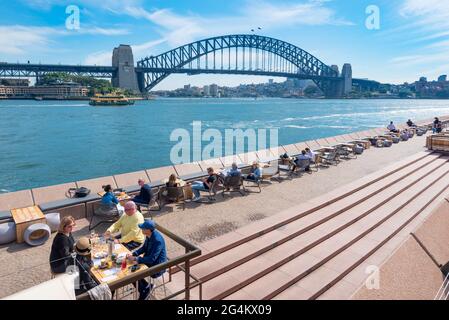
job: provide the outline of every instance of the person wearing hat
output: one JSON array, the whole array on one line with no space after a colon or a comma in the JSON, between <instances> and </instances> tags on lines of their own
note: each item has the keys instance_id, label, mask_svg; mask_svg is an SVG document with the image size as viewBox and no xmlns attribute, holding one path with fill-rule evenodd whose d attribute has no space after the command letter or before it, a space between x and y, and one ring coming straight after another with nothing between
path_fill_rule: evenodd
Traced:
<instances>
[{"instance_id":1,"label":"person wearing hat","mask_svg":"<svg viewBox=\"0 0 449 320\"><path fill-rule=\"evenodd\" d=\"M154 221L150 220L145 220L143 223L139 224L139 228L142 229L143 234L146 236L144 244L142 247L132 253L132 255L128 255L128 259L138 264L144 264L150 267L163 263L167 261L165 241L161 234L156 229ZM139 300L145 300L153 287L144 279L138 281L139 294ZM166 270L163 270L151 276L153 278L157 278L163 275Z\"/></svg>"},{"instance_id":2,"label":"person wearing hat","mask_svg":"<svg viewBox=\"0 0 449 320\"><path fill-rule=\"evenodd\" d=\"M96 286L95 282L92 278L89 273L90 269L94 266L91 257L91 245L90 240L86 237L81 237L76 243L75 247L76 257L75 261L79 272L79 279L78 286L75 286L75 294L79 295L91 289Z\"/></svg>"},{"instance_id":3,"label":"person wearing hat","mask_svg":"<svg viewBox=\"0 0 449 320\"><path fill-rule=\"evenodd\" d=\"M106 230L105 236L108 237L112 234L120 231L120 235L116 237L116 243L122 243L127 249L132 250L142 245L145 239L145 237L138 225L144 222L144 218L141 212L138 211L136 204L132 201L126 203L124 208L125 212L119 219Z\"/></svg>"}]
</instances>

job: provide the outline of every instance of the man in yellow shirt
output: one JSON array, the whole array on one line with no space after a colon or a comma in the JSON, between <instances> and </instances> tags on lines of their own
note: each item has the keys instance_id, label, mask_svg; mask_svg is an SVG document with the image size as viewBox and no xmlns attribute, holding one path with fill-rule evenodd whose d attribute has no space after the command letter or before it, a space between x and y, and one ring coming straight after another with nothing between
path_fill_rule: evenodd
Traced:
<instances>
[{"instance_id":1,"label":"man in yellow shirt","mask_svg":"<svg viewBox=\"0 0 449 320\"><path fill-rule=\"evenodd\" d=\"M145 237L138 225L144 223L144 218L141 212L138 211L136 204L132 201L130 201L125 204L125 214L122 215L119 220L109 227L105 233L105 237L110 237L114 233L119 232L121 234L115 237L117 243L121 243L130 250L136 249L138 247L142 245L145 240Z\"/></svg>"}]
</instances>

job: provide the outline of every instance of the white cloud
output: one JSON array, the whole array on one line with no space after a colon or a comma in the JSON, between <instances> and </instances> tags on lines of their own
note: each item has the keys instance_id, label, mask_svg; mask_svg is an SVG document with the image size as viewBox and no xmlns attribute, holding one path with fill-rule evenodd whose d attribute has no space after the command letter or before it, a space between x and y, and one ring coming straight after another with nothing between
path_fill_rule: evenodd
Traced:
<instances>
[{"instance_id":1,"label":"white cloud","mask_svg":"<svg viewBox=\"0 0 449 320\"><path fill-rule=\"evenodd\" d=\"M112 57L112 52L110 51L100 51L89 54L84 61L85 66L86 65L104 65L109 66L111 65Z\"/></svg>"},{"instance_id":2,"label":"white cloud","mask_svg":"<svg viewBox=\"0 0 449 320\"><path fill-rule=\"evenodd\" d=\"M27 53L30 48L45 48L49 43L49 36L58 33L55 29L47 27L32 27L16 25L14 26L0 26L0 34L2 35L0 38L0 53L14 55L21 55Z\"/></svg>"},{"instance_id":3,"label":"white cloud","mask_svg":"<svg viewBox=\"0 0 449 320\"><path fill-rule=\"evenodd\" d=\"M433 0L404 0L399 8L399 12L403 19L409 23L405 25L405 29L397 34L402 37L406 34L410 35L409 38L412 37L412 42L418 42L422 45L416 47L409 55L391 59L390 63L404 67L419 67L423 70L428 70L429 76L436 77L438 72L443 72L447 66L449 51L449 33L447 30L449 27L449 1Z\"/></svg>"},{"instance_id":4,"label":"white cloud","mask_svg":"<svg viewBox=\"0 0 449 320\"><path fill-rule=\"evenodd\" d=\"M325 1L305 1L294 4L273 4L269 2L251 0L244 3L237 14L231 16L217 17L208 17L192 14L183 15L175 13L169 9L165 9L155 10L150 12L141 7L131 6L126 6L122 12L133 17L146 19L157 26L162 37L166 39L172 46L181 45L204 37L234 33L249 33L252 28L262 27L264 32L276 29L301 25L352 25L352 23L340 18L336 18L336 13L332 9L325 7Z\"/></svg>"},{"instance_id":5,"label":"white cloud","mask_svg":"<svg viewBox=\"0 0 449 320\"><path fill-rule=\"evenodd\" d=\"M118 28L103 28L92 26L85 26L78 30L68 30L63 27L58 28L54 27L28 26L18 25L0 25L0 34L2 35L0 38L0 53L11 55L29 55L34 52L38 51L43 52L50 50L49 46L54 42L54 38L60 36L96 35L111 36L115 36L128 34L129 30Z\"/></svg>"},{"instance_id":6,"label":"white cloud","mask_svg":"<svg viewBox=\"0 0 449 320\"><path fill-rule=\"evenodd\" d=\"M89 54L85 59L84 62L87 65L111 65L112 57L112 51L100 51ZM137 45L132 45L133 53L135 59L140 56L145 56L151 48L153 48L158 45L166 41L163 38L158 40L152 41Z\"/></svg>"}]
</instances>

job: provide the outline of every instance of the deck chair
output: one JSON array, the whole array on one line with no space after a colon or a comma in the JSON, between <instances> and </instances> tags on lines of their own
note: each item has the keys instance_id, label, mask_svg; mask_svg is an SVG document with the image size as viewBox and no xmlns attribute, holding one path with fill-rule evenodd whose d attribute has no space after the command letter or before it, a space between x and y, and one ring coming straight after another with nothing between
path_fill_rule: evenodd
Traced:
<instances>
[{"instance_id":1,"label":"deck chair","mask_svg":"<svg viewBox=\"0 0 449 320\"><path fill-rule=\"evenodd\" d=\"M252 187L257 188L258 188L259 191L256 193L261 193L261 188L260 183L261 185L261 180L260 178L256 180L248 179L244 177L243 180L243 181L247 183L246 187L244 184L244 189L246 192L246 188ZM249 184L251 185L248 185Z\"/></svg>"},{"instance_id":2,"label":"deck chair","mask_svg":"<svg viewBox=\"0 0 449 320\"><path fill-rule=\"evenodd\" d=\"M245 190L243 184L243 179L241 175L237 175L239 176L229 176L224 178L223 188L222 196L224 197L226 192L230 193L233 192L237 192L241 194L243 197L245 194Z\"/></svg>"},{"instance_id":3,"label":"deck chair","mask_svg":"<svg viewBox=\"0 0 449 320\"><path fill-rule=\"evenodd\" d=\"M216 174L214 174L216 177L215 181L212 184L210 189L206 190L200 190L200 195L203 191L204 192L208 193L207 200L208 198L208 203L216 201L216 196L219 185L224 183L224 179L218 175ZM204 201L199 201L202 202Z\"/></svg>"},{"instance_id":4,"label":"deck chair","mask_svg":"<svg viewBox=\"0 0 449 320\"><path fill-rule=\"evenodd\" d=\"M161 211L162 208L161 203L161 195L160 188L159 188L155 191L153 191L152 198L148 204L143 204L139 203L138 205L142 208L145 208L147 212L160 211ZM156 208L155 209L153 208L156 204Z\"/></svg>"},{"instance_id":5,"label":"deck chair","mask_svg":"<svg viewBox=\"0 0 449 320\"><path fill-rule=\"evenodd\" d=\"M356 159L357 157L354 152L352 148L340 145L338 146L336 146L336 150L339 157L342 157L346 159Z\"/></svg>"},{"instance_id":6,"label":"deck chair","mask_svg":"<svg viewBox=\"0 0 449 320\"><path fill-rule=\"evenodd\" d=\"M309 173L313 173L312 172L310 167L312 163L311 159L302 159L297 162L295 171L292 173L299 173L299 174L303 172L307 172L306 169L308 168L310 169Z\"/></svg>"},{"instance_id":7,"label":"deck chair","mask_svg":"<svg viewBox=\"0 0 449 320\"><path fill-rule=\"evenodd\" d=\"M279 173L279 174L284 173L289 177L291 178L293 171L294 164L292 159L289 159L289 160L282 163L278 165Z\"/></svg>"},{"instance_id":8,"label":"deck chair","mask_svg":"<svg viewBox=\"0 0 449 320\"><path fill-rule=\"evenodd\" d=\"M120 218L120 214L115 204L104 204L100 202L98 203L94 203L93 212L90 221L89 226L89 230L91 230L104 223L113 223L115 222ZM99 220L96 224L92 226L94 219L96 216Z\"/></svg>"},{"instance_id":9,"label":"deck chair","mask_svg":"<svg viewBox=\"0 0 449 320\"><path fill-rule=\"evenodd\" d=\"M164 206L168 203L178 203L182 204L183 208L184 211L185 209L185 195L184 188L180 186L178 187L166 187L162 188L161 193L162 205Z\"/></svg>"},{"instance_id":10,"label":"deck chair","mask_svg":"<svg viewBox=\"0 0 449 320\"><path fill-rule=\"evenodd\" d=\"M320 156L322 160L322 164L323 163L326 165L330 164L333 165L338 165L338 164L340 161L339 156L337 152L337 149L333 149L333 150L324 153Z\"/></svg>"}]
</instances>

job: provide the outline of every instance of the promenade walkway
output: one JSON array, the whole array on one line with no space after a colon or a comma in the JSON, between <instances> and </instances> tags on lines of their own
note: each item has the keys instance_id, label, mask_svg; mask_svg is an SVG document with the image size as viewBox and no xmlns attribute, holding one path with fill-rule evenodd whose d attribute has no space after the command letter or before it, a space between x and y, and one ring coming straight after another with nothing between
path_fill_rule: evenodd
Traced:
<instances>
[{"instance_id":1,"label":"promenade walkway","mask_svg":"<svg viewBox=\"0 0 449 320\"><path fill-rule=\"evenodd\" d=\"M427 170L435 169L442 174L446 168L446 159L424 153L425 137L416 137L410 141L382 149L371 148L362 156L355 160L342 161L338 166L324 169L317 173L283 181L264 184L261 193L242 197L237 194L225 198L217 197L218 201L212 205L198 204L189 204L184 212L175 205L168 205L154 220L180 236L200 245L205 255L252 234L260 228L266 228L283 221L295 217L294 221L251 240L246 244L213 256L194 266L194 272L205 279L204 298L266 298L279 287L267 286L265 280L282 286L300 275L302 283L316 283L303 275L308 275L324 279L314 288L305 285L301 295L289 293L299 287L296 283L271 298L309 298L333 281L345 271L334 269L335 259L346 259L349 247L335 255L338 244L345 245L350 237L363 234L361 223L345 226L352 219L356 219L376 203L385 201L391 195L414 182ZM43 246L34 248L14 243L0 247L0 298L49 279L50 275L48 263L51 240ZM381 170L387 173L393 171L390 166L401 166L405 166L392 177L387 177L359 191L309 215L301 217L307 208L311 208L318 203L316 197L330 192L335 196L342 192L341 187L351 183L353 187L363 182L355 181L362 178L367 181L367 176ZM362 218L374 225L377 220L371 220L373 216L387 216L392 212L384 205ZM359 201L371 193L375 194L359 203L360 210L347 208L338 216L334 216L337 206L341 210L350 205L350 199ZM79 219L75 237L89 234L87 219ZM428 186L437 175L433 175L414 184L413 190L417 194L420 189ZM430 191L416 197L408 193L412 206L429 198L435 191ZM179 253L180 248L168 241L168 252L171 257ZM294 259L281 266L275 265L300 251L302 259ZM318 269L334 272L309 272L315 265L324 262ZM352 289L356 288L356 282L337 280ZM245 287L240 287L235 274L239 274L238 279L248 283ZM311 241L319 241L314 247L304 251ZM442 187L439 179L429 191ZM404 210L394 216L408 217ZM394 177L402 179L388 187ZM341 266L352 266L355 262L351 260ZM171 285L176 288L176 277L182 277L179 272ZM405 174L413 172L413 167L421 170L412 175ZM259 254L267 246L274 246L269 250ZM248 256L256 252L257 256L248 260ZM344 224L345 230L334 232ZM281 243L283 238L296 236ZM260 286L266 286L267 290L258 290ZM344 186L345 193L353 191ZM358 258L367 253L359 251ZM216 275L225 269L222 277ZM375 238L370 244L379 243ZM337 290L340 285L334 286L332 290ZM333 291L329 290L325 294L331 295ZM329 239L321 239L329 234ZM275 268L267 273L267 268ZM312 230L304 231L314 225ZM388 188L388 193L381 188ZM332 259L325 259L332 254ZM391 199L391 203L399 200ZM325 278L322 273L329 274ZM365 265L360 265L361 271Z\"/></svg>"}]
</instances>

